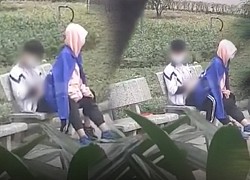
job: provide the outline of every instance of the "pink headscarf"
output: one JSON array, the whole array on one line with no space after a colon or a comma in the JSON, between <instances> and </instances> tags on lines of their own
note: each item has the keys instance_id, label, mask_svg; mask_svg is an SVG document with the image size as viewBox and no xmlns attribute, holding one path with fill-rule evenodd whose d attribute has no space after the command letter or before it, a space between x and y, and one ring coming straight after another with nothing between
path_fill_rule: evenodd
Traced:
<instances>
[{"instance_id":1,"label":"pink headscarf","mask_svg":"<svg viewBox=\"0 0 250 180\"><path fill-rule=\"evenodd\" d=\"M65 44L69 46L74 53L76 57L78 57L81 50L81 49L85 43L85 40L88 33L81 25L73 23L70 23L67 27L65 31Z\"/></svg>"},{"instance_id":2,"label":"pink headscarf","mask_svg":"<svg viewBox=\"0 0 250 180\"><path fill-rule=\"evenodd\" d=\"M227 65L228 62L231 57L236 53L237 49L233 43L230 41L225 39L223 40L219 43L219 44L217 52L217 54L222 60L225 65Z\"/></svg>"},{"instance_id":3,"label":"pink headscarf","mask_svg":"<svg viewBox=\"0 0 250 180\"><path fill-rule=\"evenodd\" d=\"M225 39L220 42L218 47L217 54L222 60L225 66L227 65L229 60L233 57L237 50L237 49L233 43L230 41ZM226 90L225 82L226 80L226 75L224 74L221 80L220 85L222 91L225 90Z\"/></svg>"}]
</instances>

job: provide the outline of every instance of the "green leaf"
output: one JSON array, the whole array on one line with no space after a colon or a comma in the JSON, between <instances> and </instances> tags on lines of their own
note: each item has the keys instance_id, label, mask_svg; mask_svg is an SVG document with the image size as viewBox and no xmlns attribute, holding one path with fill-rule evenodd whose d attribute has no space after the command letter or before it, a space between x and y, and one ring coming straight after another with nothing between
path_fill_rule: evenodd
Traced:
<instances>
[{"instance_id":1,"label":"green leaf","mask_svg":"<svg viewBox=\"0 0 250 180\"><path fill-rule=\"evenodd\" d=\"M2 172L6 171L11 178L12 179L16 180L20 179L29 180L33 180L35 179L33 175L26 165L25 165L19 157L10 152L6 149L4 147L0 146L0 172Z\"/></svg>"},{"instance_id":2,"label":"green leaf","mask_svg":"<svg viewBox=\"0 0 250 180\"><path fill-rule=\"evenodd\" d=\"M43 140L45 139L46 135L43 135L39 136L33 140L13 150L12 149L12 153L16 154L17 156L22 157L24 156L37 145Z\"/></svg>"},{"instance_id":3,"label":"green leaf","mask_svg":"<svg viewBox=\"0 0 250 180\"><path fill-rule=\"evenodd\" d=\"M207 152L197 147L196 146L189 143L177 142L176 140L175 143L180 149L185 151L186 153L186 159L188 163L191 167L205 171L206 171L207 153Z\"/></svg>"},{"instance_id":4,"label":"green leaf","mask_svg":"<svg viewBox=\"0 0 250 180\"><path fill-rule=\"evenodd\" d=\"M199 113L196 109L184 108L184 111L190 119L192 124L198 128L199 130L203 131L205 136L211 141L215 133L219 128L214 125L205 119L206 118Z\"/></svg>"},{"instance_id":5,"label":"green leaf","mask_svg":"<svg viewBox=\"0 0 250 180\"><path fill-rule=\"evenodd\" d=\"M46 154L43 154L39 156L34 158L35 159L31 158L34 160L38 161L43 162L45 163L53 160L61 155L61 150L59 149L51 149L53 150L48 150Z\"/></svg>"},{"instance_id":6,"label":"green leaf","mask_svg":"<svg viewBox=\"0 0 250 180\"><path fill-rule=\"evenodd\" d=\"M63 149L69 153L73 155L76 153L81 146L80 143L79 143L71 138L67 135L63 133L62 133L53 127L50 126L52 125L45 123L41 123L41 126L43 129L52 140Z\"/></svg>"},{"instance_id":7,"label":"green leaf","mask_svg":"<svg viewBox=\"0 0 250 180\"><path fill-rule=\"evenodd\" d=\"M120 177L122 177L126 179L130 179L127 176L132 177L128 175L128 166L127 162L128 160L128 156L132 153L136 151L137 147L141 144L144 139L143 136L137 135L139 136L134 136L122 139L119 143L107 144L100 144L105 151L108 158L104 160L97 165L90 169L89 174L89 178L92 180L113 179L120 179Z\"/></svg>"},{"instance_id":8,"label":"green leaf","mask_svg":"<svg viewBox=\"0 0 250 180\"><path fill-rule=\"evenodd\" d=\"M67 171L65 171L60 168L55 167L51 165L45 163L32 159L30 160L24 159L25 165L26 163L29 168L31 172L32 171L36 177L36 180L66 180L67 176Z\"/></svg>"},{"instance_id":9,"label":"green leaf","mask_svg":"<svg viewBox=\"0 0 250 180\"><path fill-rule=\"evenodd\" d=\"M176 177L162 168L156 165L147 158L141 155L137 154L138 157L147 164L147 166L155 170L159 176L163 177L163 179L176 180Z\"/></svg>"},{"instance_id":10,"label":"green leaf","mask_svg":"<svg viewBox=\"0 0 250 180\"><path fill-rule=\"evenodd\" d=\"M207 180L245 180L247 176L250 166L250 159L247 145L246 141L242 137L240 132L237 127L231 126L227 126L219 129L214 136L208 151L207 168Z\"/></svg>"},{"instance_id":11,"label":"green leaf","mask_svg":"<svg viewBox=\"0 0 250 180\"><path fill-rule=\"evenodd\" d=\"M191 140L195 139L202 136L203 134L203 132L201 131L195 131L193 132L188 132L186 133L184 132L171 135L170 134L171 139L175 140L176 141L183 142L187 142Z\"/></svg>"},{"instance_id":12,"label":"green leaf","mask_svg":"<svg viewBox=\"0 0 250 180\"><path fill-rule=\"evenodd\" d=\"M131 169L135 174L137 178L137 179L150 180L168 180L168 179L165 173L164 175L161 170L151 162L147 160L143 156L135 154L132 154L129 158L129 165Z\"/></svg>"},{"instance_id":13,"label":"green leaf","mask_svg":"<svg viewBox=\"0 0 250 180\"><path fill-rule=\"evenodd\" d=\"M187 124L182 124L184 125L181 125L169 134L171 134L171 135L179 133L189 132L193 132L197 130L198 129L193 126L191 126Z\"/></svg>"},{"instance_id":14,"label":"green leaf","mask_svg":"<svg viewBox=\"0 0 250 180\"><path fill-rule=\"evenodd\" d=\"M163 128L161 128L169 134L175 131L177 128L186 123L188 123L191 121L186 117L188 116L184 116L177 120L169 124L168 124ZM135 152L138 154L142 154L147 150L154 145L154 144L151 139L145 139L137 148ZM175 135L181 138L182 135Z\"/></svg>"},{"instance_id":15,"label":"green leaf","mask_svg":"<svg viewBox=\"0 0 250 180\"><path fill-rule=\"evenodd\" d=\"M190 121L187 116L184 116L180 118L172 123L168 124L163 128L161 128L169 134L171 133L180 126L186 123L188 123L189 125Z\"/></svg>"},{"instance_id":16,"label":"green leaf","mask_svg":"<svg viewBox=\"0 0 250 180\"><path fill-rule=\"evenodd\" d=\"M70 163L67 180L81 180L88 179L88 169L92 167L102 160L106 158L105 152L97 145L90 144L90 145L86 147L80 148L77 152L73 157L71 162Z\"/></svg>"},{"instance_id":17,"label":"green leaf","mask_svg":"<svg viewBox=\"0 0 250 180\"><path fill-rule=\"evenodd\" d=\"M126 111L126 113L138 123L149 136L152 140L158 147L163 155L165 160L165 164L164 168L171 173L176 176L178 180L193 180L195 179L192 173L191 169L187 164L185 157L174 143L165 132L152 122L147 119L146 118L139 115L130 111Z\"/></svg>"}]
</instances>

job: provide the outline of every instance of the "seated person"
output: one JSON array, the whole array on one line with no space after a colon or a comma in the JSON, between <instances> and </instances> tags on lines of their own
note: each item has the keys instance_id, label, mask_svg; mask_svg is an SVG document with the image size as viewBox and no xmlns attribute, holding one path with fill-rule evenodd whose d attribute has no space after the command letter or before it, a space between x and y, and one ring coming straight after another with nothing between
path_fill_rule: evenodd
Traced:
<instances>
[{"instance_id":1,"label":"seated person","mask_svg":"<svg viewBox=\"0 0 250 180\"><path fill-rule=\"evenodd\" d=\"M187 99L187 104L192 106L196 106L197 109L201 110L205 110L207 113L207 120L212 120L215 116L223 125L230 123L229 115L244 126L244 131L249 134L250 130L250 121L246 119L240 109L236 106L236 102L234 94L230 90L228 73L229 71L229 66L230 62L234 57L237 51L235 45L231 42L227 40L222 40L219 44L216 56L212 60L210 64L203 74L201 75L200 80L197 85Z\"/></svg>"},{"instance_id":2,"label":"seated person","mask_svg":"<svg viewBox=\"0 0 250 180\"><path fill-rule=\"evenodd\" d=\"M44 52L44 48L40 42L36 40L31 40L26 42L23 47L21 51L20 56L17 63L10 72L10 81L14 97L17 104L20 112L33 112L37 111L37 105L38 101L42 95L43 84L43 80L42 73L36 68L38 63L42 60Z\"/></svg>"},{"instance_id":3,"label":"seated person","mask_svg":"<svg viewBox=\"0 0 250 180\"><path fill-rule=\"evenodd\" d=\"M100 111L94 99L94 96L90 89L86 84L86 80L83 71L81 50L85 44L85 40L88 33L83 27L78 24L71 23L67 27L65 32L65 36L64 45L56 59L51 71L46 78L45 83L45 100L48 105L56 112L57 112L62 123L62 127L66 125L66 121L69 120L73 127L76 131L80 138L80 143L83 145L87 145L91 143L91 137L85 133L81 118L78 109L83 107L83 114L87 116L99 127L102 132L102 139L106 139L110 140L114 139L113 134L110 129L107 125L104 120L103 115Z\"/></svg>"},{"instance_id":4,"label":"seated person","mask_svg":"<svg viewBox=\"0 0 250 180\"><path fill-rule=\"evenodd\" d=\"M168 98L171 104L176 105L185 105L186 96L190 89L192 84L192 77L190 69L185 63L187 57L187 53L186 44L183 40L175 40L171 42L170 51L170 62L166 67L164 70L163 74L168 93Z\"/></svg>"}]
</instances>

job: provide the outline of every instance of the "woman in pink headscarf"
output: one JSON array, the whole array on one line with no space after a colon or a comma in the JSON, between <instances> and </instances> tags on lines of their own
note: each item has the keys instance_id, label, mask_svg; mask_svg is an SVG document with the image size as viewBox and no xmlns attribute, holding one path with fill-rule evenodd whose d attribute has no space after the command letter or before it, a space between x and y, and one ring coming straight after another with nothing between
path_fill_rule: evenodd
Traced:
<instances>
[{"instance_id":1,"label":"woman in pink headscarf","mask_svg":"<svg viewBox=\"0 0 250 180\"><path fill-rule=\"evenodd\" d=\"M71 23L67 27L65 33L65 44L61 50L53 66L51 73L47 76L46 81L46 88L45 99L53 110L58 113L62 123L61 131L65 125L67 120L71 123L78 134L80 138L80 143L84 145L88 145L91 141L91 134L85 133L80 116L78 109L81 108L83 109L83 114L91 119L101 130L103 139L113 139L113 135L109 128L104 121L102 113L99 110L94 98L94 95L86 84L85 76L83 71L81 50L85 44L86 37L88 33L83 27L78 24Z\"/></svg>"},{"instance_id":2,"label":"woman in pink headscarf","mask_svg":"<svg viewBox=\"0 0 250 180\"><path fill-rule=\"evenodd\" d=\"M188 96L186 105L192 105L196 106L200 110L205 110L207 113L207 120L212 121L216 117L222 124L226 124L230 123L229 115L244 126L244 132L250 132L250 122L245 118L243 114L236 105L235 97L230 90L229 84L229 80L228 76L230 60L233 59L237 51L237 49L234 44L230 41L226 40L222 40L219 44L216 56L212 60L209 66L201 76L198 84L193 92Z\"/></svg>"}]
</instances>

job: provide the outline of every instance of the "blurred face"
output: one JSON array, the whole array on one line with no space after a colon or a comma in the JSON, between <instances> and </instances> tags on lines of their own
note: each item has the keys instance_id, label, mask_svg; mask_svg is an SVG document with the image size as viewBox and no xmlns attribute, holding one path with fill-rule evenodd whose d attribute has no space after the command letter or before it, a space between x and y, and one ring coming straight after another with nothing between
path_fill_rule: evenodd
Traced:
<instances>
[{"instance_id":1,"label":"blurred face","mask_svg":"<svg viewBox=\"0 0 250 180\"><path fill-rule=\"evenodd\" d=\"M176 64L180 64L184 63L187 57L187 51L173 52L172 50L171 55L171 61L175 63Z\"/></svg>"},{"instance_id":2,"label":"blurred face","mask_svg":"<svg viewBox=\"0 0 250 180\"><path fill-rule=\"evenodd\" d=\"M42 59L43 58L38 56L38 55L26 52L23 52L22 55L21 60L23 64L29 67L33 68L39 65Z\"/></svg>"}]
</instances>

